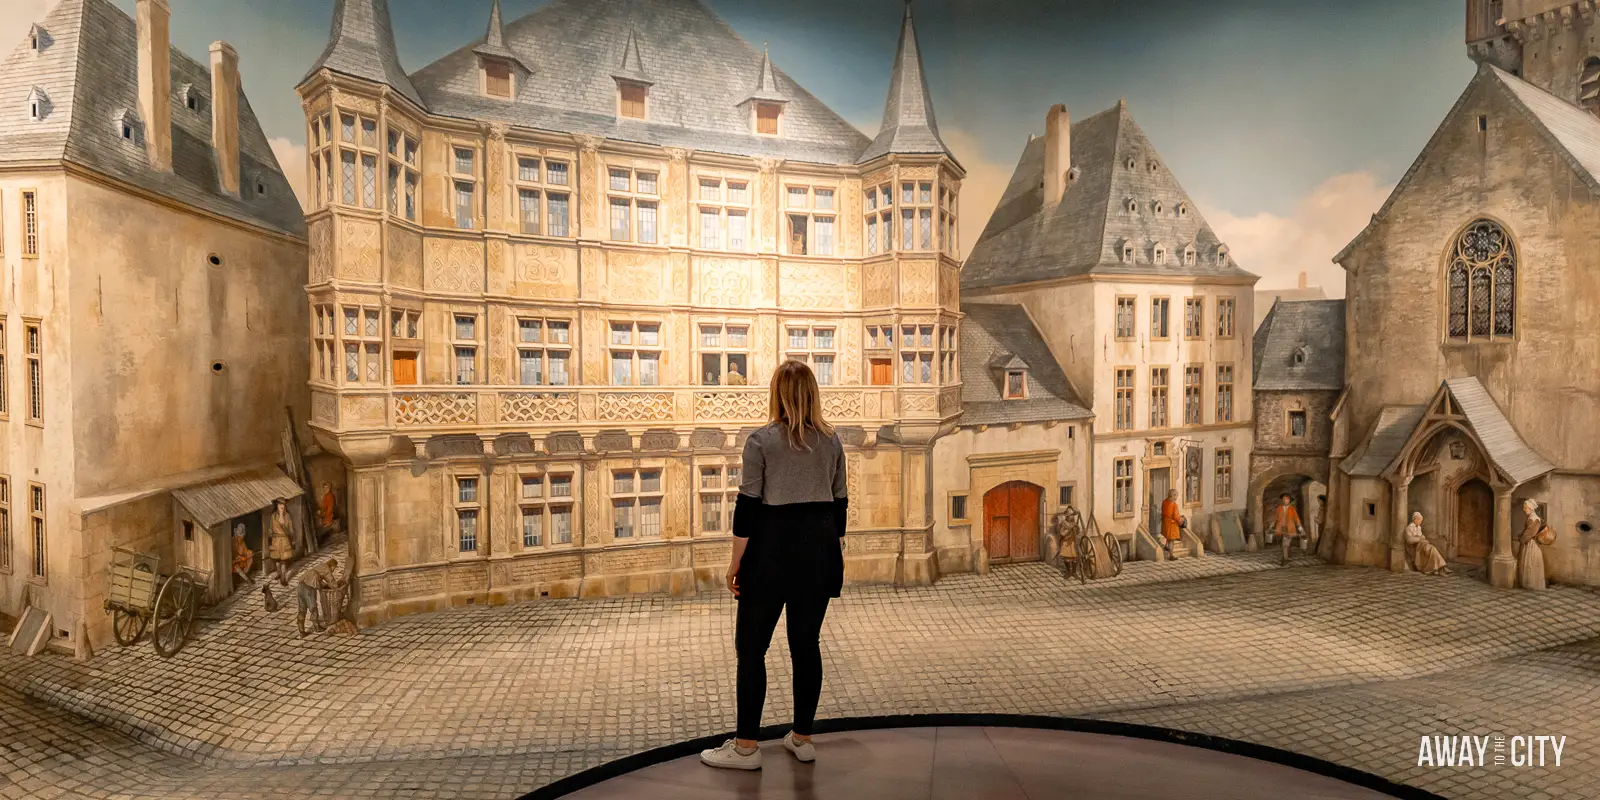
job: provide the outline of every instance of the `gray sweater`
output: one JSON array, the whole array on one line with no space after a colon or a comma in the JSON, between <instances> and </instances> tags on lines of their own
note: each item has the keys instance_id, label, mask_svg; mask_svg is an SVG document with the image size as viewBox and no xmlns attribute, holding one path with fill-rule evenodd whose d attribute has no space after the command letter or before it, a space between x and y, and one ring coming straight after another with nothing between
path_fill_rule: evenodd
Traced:
<instances>
[{"instance_id":1,"label":"gray sweater","mask_svg":"<svg viewBox=\"0 0 1600 800\"><path fill-rule=\"evenodd\" d=\"M847 497L846 468L843 446L837 435L823 436L814 432L809 433L809 452L791 447L783 430L774 422L756 431L749 436L744 445L741 494L760 499L767 505L782 505L813 502L829 502Z\"/></svg>"}]
</instances>

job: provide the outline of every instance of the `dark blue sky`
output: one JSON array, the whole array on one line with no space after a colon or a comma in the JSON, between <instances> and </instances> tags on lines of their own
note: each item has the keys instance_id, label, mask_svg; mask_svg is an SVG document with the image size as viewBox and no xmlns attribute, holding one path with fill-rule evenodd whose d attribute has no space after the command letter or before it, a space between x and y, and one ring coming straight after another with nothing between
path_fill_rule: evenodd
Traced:
<instances>
[{"instance_id":1,"label":"dark blue sky","mask_svg":"<svg viewBox=\"0 0 1600 800\"><path fill-rule=\"evenodd\" d=\"M1209 218L1292 217L1329 179L1357 172L1386 188L1403 172L1473 73L1462 44L1463 0L1056 0L917 0L915 12L939 121L957 155L975 171L974 183L1003 183L1029 132L1042 132L1044 109L1065 101L1077 119L1127 99L1130 110ZM755 46L767 41L777 64L848 119L871 131L879 121L903 0L706 0ZM325 45L333 0L172 0L174 43L201 56L211 41L225 37L239 49L252 102L271 135L301 142L303 121L293 86ZM483 34L490 0L390 0L402 62L411 71ZM535 9L545 0L503 0L508 21ZM998 191L973 185L969 200ZM115 0L130 11L134 0Z\"/></svg>"}]
</instances>

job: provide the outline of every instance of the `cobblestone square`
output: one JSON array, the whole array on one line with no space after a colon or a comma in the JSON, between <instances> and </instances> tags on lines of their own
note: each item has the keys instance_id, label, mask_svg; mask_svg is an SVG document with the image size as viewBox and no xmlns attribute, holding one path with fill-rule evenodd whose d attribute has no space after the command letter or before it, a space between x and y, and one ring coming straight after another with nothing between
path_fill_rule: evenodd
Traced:
<instances>
[{"instance_id":1,"label":"cobblestone square","mask_svg":"<svg viewBox=\"0 0 1600 800\"><path fill-rule=\"evenodd\" d=\"M830 610L824 631L825 684L820 718L956 711L1092 717L1198 731L1305 753L1453 797L1594 796L1600 693L1600 603L1591 591L1560 587L1541 594L1497 590L1467 577L1440 578L1324 565L1306 557L1280 569L1274 553L1130 565L1120 577L1079 586L1042 563L995 569L987 576L955 576L924 588L852 587ZM0 655L0 798L41 797L515 797L571 773L654 747L732 728L734 599L725 594L546 602L404 618L350 637L296 635L292 605L268 615L258 592L240 595L175 658L163 661L146 644L99 654L91 662ZM1564 733L1570 743L1561 769L1464 771L1416 768L1417 737L1428 733ZM768 659L773 678L766 723L783 723L790 712L787 654L781 628Z\"/></svg>"}]
</instances>

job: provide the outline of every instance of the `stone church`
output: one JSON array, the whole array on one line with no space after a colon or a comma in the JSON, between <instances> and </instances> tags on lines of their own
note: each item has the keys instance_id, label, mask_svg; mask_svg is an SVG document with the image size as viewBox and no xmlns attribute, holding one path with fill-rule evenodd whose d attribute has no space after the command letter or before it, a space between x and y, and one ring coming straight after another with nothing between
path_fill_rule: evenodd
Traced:
<instances>
[{"instance_id":1,"label":"stone church","mask_svg":"<svg viewBox=\"0 0 1600 800\"><path fill-rule=\"evenodd\" d=\"M1467 44L1480 67L1421 154L1366 229L1336 259L1348 273L1346 390L1333 412L1335 472L1329 525L1337 528L1335 557L1346 562L1407 568L1401 532L1413 510L1425 514L1425 531L1448 560L1485 569L1492 584L1509 587L1515 583L1523 501L1533 500L1557 537L1543 554L1549 580L1592 585L1600 583L1600 452L1593 443L1600 421L1600 332L1592 323L1600 298L1600 158L1600 48L1594 2L1468 0Z\"/></svg>"},{"instance_id":2,"label":"stone church","mask_svg":"<svg viewBox=\"0 0 1600 800\"><path fill-rule=\"evenodd\" d=\"M655 591L687 592L719 584L726 566L743 438L767 418L766 382L783 358L808 361L822 384L824 407L846 438L851 496L845 572L851 581L931 582L940 573L932 537L931 446L960 413L958 213L963 170L940 139L909 4L901 23L881 130L864 137L696 0L553 0L514 22L502 20L498 1L482 3L486 34L410 75L400 68L385 0L336 0L330 43L301 83L316 204L308 216L312 427L319 442L344 460L362 621L456 605Z\"/></svg>"}]
</instances>

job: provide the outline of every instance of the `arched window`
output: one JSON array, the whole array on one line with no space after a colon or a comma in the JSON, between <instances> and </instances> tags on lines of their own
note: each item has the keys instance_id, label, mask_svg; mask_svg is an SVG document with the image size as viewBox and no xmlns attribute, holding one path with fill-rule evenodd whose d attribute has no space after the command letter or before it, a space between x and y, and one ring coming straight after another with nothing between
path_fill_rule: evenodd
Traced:
<instances>
[{"instance_id":1,"label":"arched window","mask_svg":"<svg viewBox=\"0 0 1600 800\"><path fill-rule=\"evenodd\" d=\"M1458 340L1483 340L1513 336L1515 332L1515 294L1517 258L1514 243L1501 226L1489 220L1478 220L1469 225L1453 242L1446 278L1448 297L1448 337Z\"/></svg>"}]
</instances>

